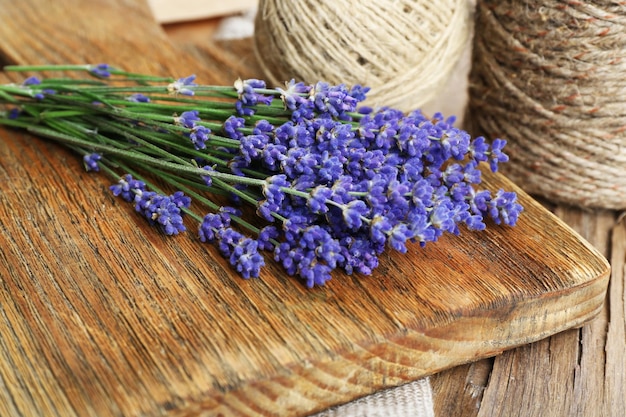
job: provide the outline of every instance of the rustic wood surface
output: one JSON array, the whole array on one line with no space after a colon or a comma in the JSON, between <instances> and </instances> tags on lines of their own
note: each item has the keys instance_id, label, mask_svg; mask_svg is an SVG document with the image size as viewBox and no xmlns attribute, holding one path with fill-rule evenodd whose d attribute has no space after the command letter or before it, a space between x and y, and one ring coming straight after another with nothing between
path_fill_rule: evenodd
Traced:
<instances>
[{"instance_id":1,"label":"rustic wood surface","mask_svg":"<svg viewBox=\"0 0 626 417\"><path fill-rule=\"evenodd\" d=\"M0 129L0 335L0 415L91 415L303 415L451 367L509 350L498 356L449 369L432 376L437 416L509 415L624 416L624 253L625 225L616 212L585 212L559 207L549 207L563 222L522 193L526 210L517 228L491 228L488 232L449 236L410 257L387 256L373 277L337 276L323 289L307 290L272 266L259 280L244 281L234 275L211 247L201 245L191 236L163 237L145 225L127 206L108 195L106 178L82 172L80 159L60 147L21 133ZM248 42L212 43L209 38L214 23L170 26L166 32L157 26L142 1L0 1L0 60L4 63L106 62L139 71L178 76L195 72L203 82L230 82L237 76L259 76ZM500 176L488 176L490 186L514 187ZM565 221L596 247L590 246L565 225ZM614 264L610 283L608 267L600 253ZM0 82L15 80L15 75L0 74Z\"/></svg>"}]
</instances>

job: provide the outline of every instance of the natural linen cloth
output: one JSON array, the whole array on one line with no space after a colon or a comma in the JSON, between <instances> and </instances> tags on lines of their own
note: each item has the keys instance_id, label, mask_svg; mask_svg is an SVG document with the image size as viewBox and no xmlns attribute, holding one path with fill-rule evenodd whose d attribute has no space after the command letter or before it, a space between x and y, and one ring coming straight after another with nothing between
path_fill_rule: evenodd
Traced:
<instances>
[{"instance_id":1,"label":"natural linen cloth","mask_svg":"<svg viewBox=\"0 0 626 417\"><path fill-rule=\"evenodd\" d=\"M380 391L346 404L331 408L310 417L434 417L432 391L429 378L425 378L394 388ZM223 19L215 34L217 39L233 39L249 37L254 34L254 18L257 11L253 9L240 15Z\"/></svg>"},{"instance_id":2,"label":"natural linen cloth","mask_svg":"<svg viewBox=\"0 0 626 417\"><path fill-rule=\"evenodd\" d=\"M428 377L398 387L381 391L346 404L326 410L310 417L434 417L434 413L431 386Z\"/></svg>"}]
</instances>

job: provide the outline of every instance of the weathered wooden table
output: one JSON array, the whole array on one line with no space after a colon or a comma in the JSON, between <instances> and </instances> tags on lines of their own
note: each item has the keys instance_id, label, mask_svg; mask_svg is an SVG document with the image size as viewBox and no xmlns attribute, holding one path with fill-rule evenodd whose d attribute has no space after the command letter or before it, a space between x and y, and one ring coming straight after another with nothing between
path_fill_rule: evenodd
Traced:
<instances>
[{"instance_id":1,"label":"weathered wooden table","mask_svg":"<svg viewBox=\"0 0 626 417\"><path fill-rule=\"evenodd\" d=\"M0 130L0 415L248 415L303 415L432 373L436 416L625 416L626 382L625 285L626 224L618 212L581 210L544 203L545 208L524 195L527 209L518 229L449 237L407 259L393 256L385 260L380 272L371 277L337 277L325 288L308 292L274 267L259 280L243 281L232 274L221 259L189 237L170 239L155 233L107 193L107 179L82 172L80 160L62 148L16 131ZM231 83L236 77L260 77L249 41L210 42L214 21L170 26L164 31L152 19L144 1L0 1L0 63L109 63L137 71L179 76L195 72L204 82ZM503 177L490 176L489 184L511 186ZM19 81L15 75L0 74L0 82ZM606 256L612 264L610 279L607 265L599 254ZM595 249L579 238L565 223L582 235Z\"/></svg>"}]
</instances>

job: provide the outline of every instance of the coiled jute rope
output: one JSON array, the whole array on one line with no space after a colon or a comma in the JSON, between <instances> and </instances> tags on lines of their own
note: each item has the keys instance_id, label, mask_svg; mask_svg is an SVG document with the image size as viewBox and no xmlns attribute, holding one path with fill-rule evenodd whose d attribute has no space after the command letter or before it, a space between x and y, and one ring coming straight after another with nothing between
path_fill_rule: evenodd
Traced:
<instances>
[{"instance_id":1,"label":"coiled jute rope","mask_svg":"<svg viewBox=\"0 0 626 417\"><path fill-rule=\"evenodd\" d=\"M557 201L585 207L619 209L626 209L626 5L622 2L600 0L591 2L569 0L479 0L477 6L476 29L470 81L468 120L472 122L471 133L508 139L506 150L512 161L502 165L503 172L527 191Z\"/></svg>"},{"instance_id":2,"label":"coiled jute rope","mask_svg":"<svg viewBox=\"0 0 626 417\"><path fill-rule=\"evenodd\" d=\"M468 44L471 31L470 4L468 0L375 0L261 0L255 23L254 45L257 58L269 82L279 87L292 78L309 83L324 81L334 84L362 84L372 88L366 104L371 106L386 105L407 111L419 108L438 94Z\"/></svg>"}]
</instances>

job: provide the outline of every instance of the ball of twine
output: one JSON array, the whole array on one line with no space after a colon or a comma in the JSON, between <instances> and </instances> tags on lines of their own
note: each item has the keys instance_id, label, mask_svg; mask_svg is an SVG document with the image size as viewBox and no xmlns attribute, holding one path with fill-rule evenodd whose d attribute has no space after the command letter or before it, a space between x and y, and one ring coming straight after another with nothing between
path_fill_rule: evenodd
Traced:
<instances>
[{"instance_id":1,"label":"ball of twine","mask_svg":"<svg viewBox=\"0 0 626 417\"><path fill-rule=\"evenodd\" d=\"M261 0L255 23L254 49L266 79L278 86L293 78L308 83L324 81L334 84L359 84L371 87L367 103L371 106L391 106L406 111L419 108L437 94L455 66L468 42L471 31L470 6L467 0L383 0L359 1L339 0Z\"/></svg>"},{"instance_id":2,"label":"ball of twine","mask_svg":"<svg viewBox=\"0 0 626 417\"><path fill-rule=\"evenodd\" d=\"M512 160L502 166L503 172L527 191L558 202L593 208L625 209L626 202L626 6L607 0L591 2L543 0L479 0L477 4L476 30L470 82L468 119L472 122L472 133L508 139L506 150Z\"/></svg>"}]
</instances>

